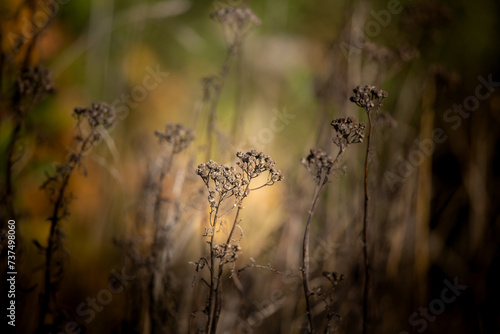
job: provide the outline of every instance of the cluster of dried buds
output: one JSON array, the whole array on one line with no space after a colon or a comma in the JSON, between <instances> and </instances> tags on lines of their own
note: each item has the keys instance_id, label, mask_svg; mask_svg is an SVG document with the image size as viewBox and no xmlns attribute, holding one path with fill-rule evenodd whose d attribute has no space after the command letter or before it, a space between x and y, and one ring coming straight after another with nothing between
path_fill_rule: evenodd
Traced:
<instances>
[{"instance_id":1,"label":"cluster of dried buds","mask_svg":"<svg viewBox=\"0 0 500 334\"><path fill-rule=\"evenodd\" d=\"M331 172L334 165L334 160L330 156L320 149L311 149L310 153L307 157L302 159L301 162L306 168L318 184L320 184L321 180L328 176Z\"/></svg>"},{"instance_id":2,"label":"cluster of dried buds","mask_svg":"<svg viewBox=\"0 0 500 334\"><path fill-rule=\"evenodd\" d=\"M51 72L40 65L35 66L25 70L20 74L16 81L16 90L19 97L23 97L30 98L33 105L35 105L48 95L55 92L55 86Z\"/></svg>"},{"instance_id":3,"label":"cluster of dried buds","mask_svg":"<svg viewBox=\"0 0 500 334\"><path fill-rule=\"evenodd\" d=\"M101 126L107 129L111 127L116 121L116 114L114 110L111 106L106 103L102 102L93 102L90 107L82 108L75 108L73 114L76 119L80 122L82 118L85 118L92 129L95 129Z\"/></svg>"},{"instance_id":4,"label":"cluster of dried buds","mask_svg":"<svg viewBox=\"0 0 500 334\"><path fill-rule=\"evenodd\" d=\"M220 245L215 245L214 248L215 257L221 260L221 263L228 263L236 261L238 257L237 253L241 250L241 246L234 244L222 244Z\"/></svg>"},{"instance_id":5,"label":"cluster of dried buds","mask_svg":"<svg viewBox=\"0 0 500 334\"><path fill-rule=\"evenodd\" d=\"M248 8L231 7L227 7L218 10L211 14L211 17L215 20L220 23L224 30L225 36L231 51L241 43L246 35L256 26L260 25L261 23L260 19Z\"/></svg>"},{"instance_id":6,"label":"cluster of dried buds","mask_svg":"<svg viewBox=\"0 0 500 334\"><path fill-rule=\"evenodd\" d=\"M155 131L155 134L159 139L160 144L164 142L168 143L173 145L173 152L178 153L184 150L189 147L191 143L194 139L194 135L190 129L186 129L182 124L174 124L168 123L164 132Z\"/></svg>"},{"instance_id":7,"label":"cluster of dried buds","mask_svg":"<svg viewBox=\"0 0 500 334\"><path fill-rule=\"evenodd\" d=\"M328 176L335 170L335 165L340 161L345 150L350 144L353 144L363 142L365 125L363 123L359 123L351 117L342 117L332 121L331 124L335 131L335 135L332 140L340 149L336 158L334 159L320 149L311 149L309 155L301 160L301 162L306 168L315 180L318 185L328 180Z\"/></svg>"},{"instance_id":8,"label":"cluster of dried buds","mask_svg":"<svg viewBox=\"0 0 500 334\"><path fill-rule=\"evenodd\" d=\"M276 162L269 156L255 150L250 150L252 151L245 153L239 152L235 155L241 160L236 163L241 170L246 174L249 179L257 177L263 173L267 171L269 172L268 179L268 183L272 184L275 182L282 181L283 177L281 174L280 170L275 168Z\"/></svg>"},{"instance_id":9,"label":"cluster of dried buds","mask_svg":"<svg viewBox=\"0 0 500 334\"><path fill-rule=\"evenodd\" d=\"M251 24L256 26L261 25L261 21L253 12L250 8L227 7L218 10L212 13L211 18L216 20L223 24L226 24L236 30L244 28L247 24Z\"/></svg>"},{"instance_id":10,"label":"cluster of dried buds","mask_svg":"<svg viewBox=\"0 0 500 334\"><path fill-rule=\"evenodd\" d=\"M244 178L242 173L236 172L235 168L217 164L217 163L211 160L208 163L200 164L195 173L202 178L209 190L208 202L212 208L217 207L223 200L234 195L236 199L240 199L248 195L248 180Z\"/></svg>"},{"instance_id":11,"label":"cluster of dried buds","mask_svg":"<svg viewBox=\"0 0 500 334\"><path fill-rule=\"evenodd\" d=\"M332 121L331 125L334 129L336 133L335 137L331 139L339 148L343 149L350 144L359 143L363 141L364 135L365 123L359 123L351 117L342 117Z\"/></svg>"},{"instance_id":12,"label":"cluster of dried buds","mask_svg":"<svg viewBox=\"0 0 500 334\"><path fill-rule=\"evenodd\" d=\"M353 90L354 94L349 100L354 103L358 106L365 109L369 114L372 110L376 109L378 110L382 105L383 100L388 96L388 93L380 89L376 89L376 86L371 86L365 85L364 87L358 86Z\"/></svg>"},{"instance_id":13,"label":"cluster of dried buds","mask_svg":"<svg viewBox=\"0 0 500 334\"><path fill-rule=\"evenodd\" d=\"M237 171L236 168L223 165L219 165L214 161L210 160L209 162L201 164L197 167L196 174L200 176L209 190L208 202L212 208L218 207L223 200L234 196L237 203L249 194L249 185L252 179L257 177L267 171L268 175L267 181L263 186L275 184L273 183L283 180L280 170L275 168L275 161L263 153L253 150L246 153L239 152L235 155L241 160L237 162L237 166L241 169L241 173Z\"/></svg>"}]
</instances>

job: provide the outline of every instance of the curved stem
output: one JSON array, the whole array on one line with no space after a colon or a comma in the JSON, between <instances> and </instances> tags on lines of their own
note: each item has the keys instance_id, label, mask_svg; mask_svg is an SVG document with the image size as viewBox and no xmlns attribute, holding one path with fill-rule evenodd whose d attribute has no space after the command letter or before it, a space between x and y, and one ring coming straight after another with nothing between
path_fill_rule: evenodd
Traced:
<instances>
[{"instance_id":1,"label":"curved stem","mask_svg":"<svg viewBox=\"0 0 500 334\"><path fill-rule=\"evenodd\" d=\"M71 156L66 163L69 169L64 176L58 194L56 201L54 203L54 207L52 215L49 219L51 222L51 226L48 241L48 245L46 249L46 260L44 276L44 293L40 296L41 304L39 323L39 328L43 327L48 310L48 306L50 301L50 295L54 292L51 280L52 270L53 250L57 241L55 237L59 222L64 216L60 216L60 211L64 206L64 202L66 194L66 190L69 180L74 169L79 163L85 151L86 147L91 141L96 130L95 131L94 127L83 143L76 157Z\"/></svg>"},{"instance_id":2,"label":"curved stem","mask_svg":"<svg viewBox=\"0 0 500 334\"><path fill-rule=\"evenodd\" d=\"M314 327L312 313L312 307L310 299L311 292L309 278L309 236L311 220L315 210L316 205L322 190L327 181L327 177L325 176L322 181L313 199L306 223L303 242L302 272L303 280L303 285L306 303L306 311L309 325L308 328L308 333L314 333Z\"/></svg>"}]
</instances>

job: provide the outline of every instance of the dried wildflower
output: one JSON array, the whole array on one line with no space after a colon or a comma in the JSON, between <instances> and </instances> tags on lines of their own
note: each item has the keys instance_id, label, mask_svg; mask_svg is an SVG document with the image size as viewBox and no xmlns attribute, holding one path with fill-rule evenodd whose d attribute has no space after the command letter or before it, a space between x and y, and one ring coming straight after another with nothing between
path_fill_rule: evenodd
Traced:
<instances>
[{"instance_id":1,"label":"dried wildflower","mask_svg":"<svg viewBox=\"0 0 500 334\"><path fill-rule=\"evenodd\" d=\"M212 208L216 208L225 199L234 196L237 201L247 196L249 191L248 189L249 179L243 177L241 173L237 172L235 168L217 164L217 163L211 160L207 163L204 163L199 165L196 170L196 174L200 176L209 190L208 202Z\"/></svg>"},{"instance_id":2,"label":"dried wildflower","mask_svg":"<svg viewBox=\"0 0 500 334\"><path fill-rule=\"evenodd\" d=\"M238 259L238 255L237 252L241 251L241 246L237 245L226 244L222 244L220 245L215 245L214 248L214 252L215 258L219 258L221 261L221 263L227 263L234 262Z\"/></svg>"},{"instance_id":3,"label":"dried wildflower","mask_svg":"<svg viewBox=\"0 0 500 334\"><path fill-rule=\"evenodd\" d=\"M31 99L32 106L36 105L48 95L55 92L55 85L53 81L52 72L46 69L41 65L37 65L37 66L24 70L19 76L16 81L16 88L18 96L28 99Z\"/></svg>"},{"instance_id":4,"label":"dried wildflower","mask_svg":"<svg viewBox=\"0 0 500 334\"><path fill-rule=\"evenodd\" d=\"M108 105L104 103L94 103L88 108L74 108L74 115L78 122L78 126L80 130L81 118L86 119L90 128L90 132L83 134L82 130L76 138L78 143L75 153L70 154L67 158L64 164L55 166L55 173L52 175L47 174L47 178L41 187L46 193L48 198L52 205L52 214L48 219L51 223L48 245L45 249L46 257L44 290L40 294L41 306L40 323L42 326L49 311L49 304L58 288L61 276L64 271L62 259L66 258L66 253L64 249L64 236L61 229L60 222L69 216L69 205L73 197L67 188L72 174L77 167L82 168L82 161L85 154L90 146L100 139L99 127L109 128L113 123L116 117L113 109Z\"/></svg>"},{"instance_id":5,"label":"dried wildflower","mask_svg":"<svg viewBox=\"0 0 500 334\"><path fill-rule=\"evenodd\" d=\"M353 90L355 95L350 98L350 101L354 103L358 106L365 109L369 114L373 110L378 110L382 105L383 101L388 95L388 93L380 89L376 89L376 86L371 86L365 85L364 87L358 86Z\"/></svg>"},{"instance_id":6,"label":"dried wildflower","mask_svg":"<svg viewBox=\"0 0 500 334\"><path fill-rule=\"evenodd\" d=\"M189 147L191 143L194 139L194 136L191 129L187 129L181 124L175 124L168 123L164 133L156 131L155 130L155 134L159 139L160 144L164 142L169 143L173 145L173 152L178 153L184 150Z\"/></svg>"},{"instance_id":7,"label":"dried wildflower","mask_svg":"<svg viewBox=\"0 0 500 334\"><path fill-rule=\"evenodd\" d=\"M234 52L236 47L242 42L244 38L253 28L253 27L261 24L260 20L253 12L250 8L227 7L218 10L211 14L211 17L222 25L228 43L230 47L229 50L230 54Z\"/></svg>"},{"instance_id":8,"label":"dried wildflower","mask_svg":"<svg viewBox=\"0 0 500 334\"><path fill-rule=\"evenodd\" d=\"M248 177L249 179L257 177L264 172L269 171L268 180L271 184L275 182L281 181L284 179L282 175L280 170L275 168L276 162L269 156L255 150L250 150L252 151L246 153L238 152L236 155L240 161L236 163L241 169Z\"/></svg>"},{"instance_id":9,"label":"dried wildflower","mask_svg":"<svg viewBox=\"0 0 500 334\"><path fill-rule=\"evenodd\" d=\"M311 149L310 153L307 157L302 159L301 162L306 168L314 179L316 180L317 184L320 184L322 179L325 179L331 172L334 165L334 160L330 156L320 149Z\"/></svg>"},{"instance_id":10,"label":"dried wildflower","mask_svg":"<svg viewBox=\"0 0 500 334\"><path fill-rule=\"evenodd\" d=\"M110 128L116 120L116 114L114 110L111 106L106 103L102 102L93 102L90 107L82 108L74 108L74 116L80 122L83 117L88 121L89 126L93 129L95 129L100 126L104 127L106 129Z\"/></svg>"},{"instance_id":11,"label":"dried wildflower","mask_svg":"<svg viewBox=\"0 0 500 334\"><path fill-rule=\"evenodd\" d=\"M218 10L214 12L210 15L212 19L216 20L222 24L228 25L236 31L241 30L249 24L256 26L263 24L260 20L253 12L250 8L243 8L227 7Z\"/></svg>"},{"instance_id":12,"label":"dried wildflower","mask_svg":"<svg viewBox=\"0 0 500 334\"><path fill-rule=\"evenodd\" d=\"M339 147L344 148L351 144L363 142L365 125L363 123L359 123L351 117L341 117L331 122L332 126L336 132L336 136L331 140Z\"/></svg>"},{"instance_id":13,"label":"dried wildflower","mask_svg":"<svg viewBox=\"0 0 500 334\"><path fill-rule=\"evenodd\" d=\"M205 264L209 265L210 275L209 293L205 310L208 317L205 332L215 333L221 310L221 276L225 265L236 261L238 257L237 252L242 248L237 244L243 235L241 227L240 211L243 209L242 202L248 196L250 192L283 180L281 172L275 168L276 162L262 152L254 150L246 153L238 152L236 155L239 160L237 164L239 170L233 167L218 164L211 160L198 166L195 173L203 179L208 191L208 199L211 209L209 223L203 236L211 238L207 242L210 248L210 260L203 257L195 263L197 272L204 268ZM216 244L216 235L224 231L222 227L225 223L221 218L229 214L232 210L236 211L233 222L230 226L228 235L224 244ZM250 189L250 182L267 171L267 181L259 187ZM241 233L240 238L233 238L237 228ZM228 200L233 202L231 206L226 205Z\"/></svg>"},{"instance_id":14,"label":"dried wildflower","mask_svg":"<svg viewBox=\"0 0 500 334\"><path fill-rule=\"evenodd\" d=\"M369 281L370 277L369 272L369 262L367 246L367 237L368 213L370 195L369 195L368 179L370 155L372 153L371 146L372 120L372 111L377 112L382 105L383 101L389 94L381 89L377 89L373 86L365 86L362 88L358 86L353 90L355 95L350 98L350 101L354 103L358 106L366 110L368 119L368 136L366 149L365 162L364 193L364 209L362 235L362 242L364 262L364 272L365 276L363 290L363 331L366 332L367 321L368 317L368 311Z\"/></svg>"}]
</instances>

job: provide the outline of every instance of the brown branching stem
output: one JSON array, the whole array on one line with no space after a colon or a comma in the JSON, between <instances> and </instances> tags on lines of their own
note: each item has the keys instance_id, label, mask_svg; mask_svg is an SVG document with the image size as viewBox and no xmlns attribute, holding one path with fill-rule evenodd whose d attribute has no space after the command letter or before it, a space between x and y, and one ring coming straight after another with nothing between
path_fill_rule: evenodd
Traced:
<instances>
[{"instance_id":1,"label":"brown branching stem","mask_svg":"<svg viewBox=\"0 0 500 334\"><path fill-rule=\"evenodd\" d=\"M56 234L60 220L64 218L65 214L60 214L61 210L65 210L66 190L74 168L78 166L86 150L86 146L90 144L97 129L93 128L90 133L83 142L76 157L72 155L66 163L68 169L65 173L58 191L57 197L54 203L53 211L51 217L48 219L51 223L50 231L45 255L46 259L44 278L44 292L40 297L41 305L39 321L39 328L42 328L45 322L45 318L49 311L49 307L50 297L54 295L55 291L51 281L53 260L53 251L57 242Z\"/></svg>"},{"instance_id":2,"label":"brown branching stem","mask_svg":"<svg viewBox=\"0 0 500 334\"><path fill-rule=\"evenodd\" d=\"M215 277L215 255L214 244L215 228L220 217L218 217L218 210L219 206L217 206L212 224L212 232L210 244L210 255L211 259L210 263L211 283L211 289L209 299L210 310L209 316L209 320L207 324L207 333L212 334L216 333L218 321L220 316L222 303L221 304L222 288L221 284L224 265L223 259L219 260L217 277ZM239 217L242 207L242 198L236 203L237 209L231 230L226 241L226 245L230 244L235 230L239 222ZM245 191L248 191L250 183L246 187Z\"/></svg>"}]
</instances>

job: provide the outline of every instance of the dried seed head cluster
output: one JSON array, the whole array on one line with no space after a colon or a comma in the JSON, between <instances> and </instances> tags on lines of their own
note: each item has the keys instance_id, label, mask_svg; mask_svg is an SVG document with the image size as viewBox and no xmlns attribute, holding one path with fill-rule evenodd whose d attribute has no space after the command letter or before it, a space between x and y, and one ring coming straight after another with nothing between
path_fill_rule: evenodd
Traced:
<instances>
[{"instance_id":1,"label":"dried seed head cluster","mask_svg":"<svg viewBox=\"0 0 500 334\"><path fill-rule=\"evenodd\" d=\"M245 172L249 179L257 177L264 172L269 171L268 182L272 183L284 180L279 169L275 169L276 162L269 156L255 150L250 150L252 151L245 153L239 152L235 155L241 160L236 163L241 169L244 173Z\"/></svg>"},{"instance_id":2,"label":"dried seed head cluster","mask_svg":"<svg viewBox=\"0 0 500 334\"><path fill-rule=\"evenodd\" d=\"M20 75L16 81L17 94L21 97L30 98L33 105L36 105L48 95L55 92L55 84L54 84L51 72L40 65L24 70Z\"/></svg>"},{"instance_id":3,"label":"dried seed head cluster","mask_svg":"<svg viewBox=\"0 0 500 334\"><path fill-rule=\"evenodd\" d=\"M241 169L241 173L237 171L236 168L223 165L219 165L214 161L210 160L209 162L201 164L197 167L196 174L200 176L209 190L208 202L212 208L218 207L224 199L229 198L234 195L235 202L239 202L250 193L249 185L252 179L257 177L267 171L268 175L267 181L263 186L271 185L284 179L279 170L275 168L275 161L263 153L253 150L246 153L239 152L235 155L241 160L237 162L237 166Z\"/></svg>"},{"instance_id":4,"label":"dried seed head cluster","mask_svg":"<svg viewBox=\"0 0 500 334\"><path fill-rule=\"evenodd\" d=\"M261 21L253 12L250 8L245 8L227 7L218 10L211 14L211 18L218 21L222 24L225 24L232 28L235 31L243 29L247 24L256 25L254 26L261 25Z\"/></svg>"},{"instance_id":5,"label":"dried seed head cluster","mask_svg":"<svg viewBox=\"0 0 500 334\"><path fill-rule=\"evenodd\" d=\"M208 163L200 164L195 173L202 178L206 185L209 191L208 202L212 208L218 207L223 200L234 195L237 200L242 198L248 195L247 185L250 184L248 180L244 178L242 173L236 172L235 168L217 164L217 163L211 160Z\"/></svg>"},{"instance_id":6,"label":"dried seed head cluster","mask_svg":"<svg viewBox=\"0 0 500 334\"><path fill-rule=\"evenodd\" d=\"M227 7L218 10L211 14L212 18L220 23L224 31L226 39L228 43L230 52L234 52L236 47L241 43L246 35L256 26L260 25L261 23L260 19L248 8Z\"/></svg>"},{"instance_id":7,"label":"dried seed head cluster","mask_svg":"<svg viewBox=\"0 0 500 334\"><path fill-rule=\"evenodd\" d=\"M182 124L172 124L170 123L166 125L165 132L160 132L156 131L155 135L159 138L160 144L164 142L168 143L173 145L173 152L178 153L184 150L189 147L191 143L194 139L194 135L190 129L186 129Z\"/></svg>"},{"instance_id":8,"label":"dried seed head cluster","mask_svg":"<svg viewBox=\"0 0 500 334\"><path fill-rule=\"evenodd\" d=\"M241 246L234 244L223 244L219 245L215 245L214 248L215 257L221 260L221 264L229 263L234 262L238 259L238 255L237 253L241 250Z\"/></svg>"},{"instance_id":9,"label":"dried seed head cluster","mask_svg":"<svg viewBox=\"0 0 500 334\"><path fill-rule=\"evenodd\" d=\"M380 89L376 89L376 86L371 86L365 85L364 87L358 86L353 90L354 94L349 100L354 103L358 106L365 109L369 113L374 109L378 110L382 105L383 100L388 96L388 93Z\"/></svg>"},{"instance_id":10,"label":"dried seed head cluster","mask_svg":"<svg viewBox=\"0 0 500 334\"><path fill-rule=\"evenodd\" d=\"M85 118L92 129L95 129L100 126L104 127L106 129L110 128L116 120L116 114L114 110L111 106L106 103L102 102L93 102L90 107L82 108L74 108L74 116L80 122L82 118Z\"/></svg>"},{"instance_id":11,"label":"dried seed head cluster","mask_svg":"<svg viewBox=\"0 0 500 334\"><path fill-rule=\"evenodd\" d=\"M310 173L317 183L320 184L322 179L326 178L331 172L335 162L330 156L320 149L311 149L310 153L307 157L302 159L301 162L306 168Z\"/></svg>"},{"instance_id":12,"label":"dried seed head cluster","mask_svg":"<svg viewBox=\"0 0 500 334\"><path fill-rule=\"evenodd\" d=\"M335 159L334 159L320 149L311 149L309 155L301 160L302 163L314 178L317 184L326 183L330 174L335 170L341 170L333 168L340 161L347 147L351 144L363 142L365 125L362 123L358 123L353 117L342 117L332 121L331 124L336 133L332 140L340 149Z\"/></svg>"},{"instance_id":13,"label":"dried seed head cluster","mask_svg":"<svg viewBox=\"0 0 500 334\"><path fill-rule=\"evenodd\" d=\"M359 143L363 141L364 135L365 123L359 123L351 117L342 117L332 121L331 124L335 131L336 135L332 140L336 145L342 149L346 147L350 144Z\"/></svg>"},{"instance_id":14,"label":"dried seed head cluster","mask_svg":"<svg viewBox=\"0 0 500 334\"><path fill-rule=\"evenodd\" d=\"M116 116L113 108L107 104L102 102L97 102L86 108L75 108L73 115L78 121L78 125L80 132L76 137L77 144L76 151L68 156L64 164L59 164L54 167L55 174L51 176L47 174L47 178L41 188L45 190L50 201L53 203L59 202L62 213L61 217L67 216L68 212L67 208L73 197L65 194L65 189L68 178L69 179L75 168L82 168L84 173L87 173L82 164L82 159L89 146L94 144L101 139L101 133L97 130L100 126L107 128L111 127L114 123ZM86 119L91 129L91 132L83 133L80 128L81 118Z\"/></svg>"}]
</instances>

